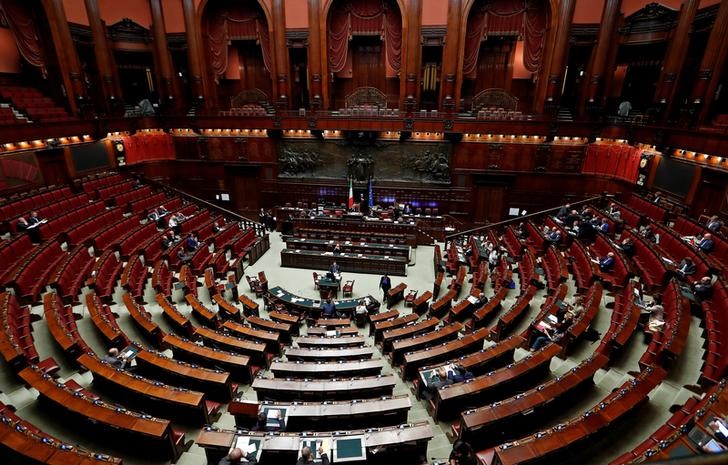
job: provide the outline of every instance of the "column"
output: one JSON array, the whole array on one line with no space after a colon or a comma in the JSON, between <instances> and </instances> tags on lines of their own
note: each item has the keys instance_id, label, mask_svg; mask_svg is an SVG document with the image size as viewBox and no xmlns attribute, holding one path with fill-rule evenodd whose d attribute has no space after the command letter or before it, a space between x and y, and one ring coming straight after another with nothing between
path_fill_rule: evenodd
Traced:
<instances>
[{"instance_id":1,"label":"column","mask_svg":"<svg viewBox=\"0 0 728 465\"><path fill-rule=\"evenodd\" d=\"M456 97L457 99L456 85L458 74L462 74L458 69L461 64L463 50L460 46L460 37L464 32L460 30L461 0L449 0L448 10L446 40L443 52L441 83L441 111L452 112L456 111L457 105Z\"/></svg>"},{"instance_id":2,"label":"column","mask_svg":"<svg viewBox=\"0 0 728 465\"><path fill-rule=\"evenodd\" d=\"M94 43L94 50L96 62L101 82L101 90L105 100L103 106L110 115L118 97L115 91L115 83L114 69L112 62L111 51L109 47L106 35L106 29L100 17L97 0L84 0Z\"/></svg>"},{"instance_id":3,"label":"column","mask_svg":"<svg viewBox=\"0 0 728 465\"><path fill-rule=\"evenodd\" d=\"M402 38L407 41L402 43L403 53L407 53L402 62L402 69L400 74L401 84L400 89L402 90L400 100L404 109L408 112L412 112L416 109L419 94L421 42L421 16L422 4L421 0L410 0L406 11L401 13L407 15L407 28L406 35Z\"/></svg>"},{"instance_id":4,"label":"column","mask_svg":"<svg viewBox=\"0 0 728 465\"><path fill-rule=\"evenodd\" d=\"M321 41L321 12L319 0L308 0L309 29L308 46L308 83L310 98L310 105L312 110L317 110L321 108L322 102L322 84Z\"/></svg>"},{"instance_id":5,"label":"column","mask_svg":"<svg viewBox=\"0 0 728 465\"><path fill-rule=\"evenodd\" d=\"M682 5L677 27L668 47L664 60L656 90L655 99L658 104L663 110L663 117L667 118L671 113L677 82L684 63L688 48L690 39L689 35L699 4L699 0L686 0Z\"/></svg>"},{"instance_id":6,"label":"column","mask_svg":"<svg viewBox=\"0 0 728 465\"><path fill-rule=\"evenodd\" d=\"M567 61L569 45L569 36L575 8L576 0L561 0L558 15L559 20L557 28L557 32L553 50L553 56L548 76L545 105L549 107L557 107L561 96L562 84Z\"/></svg>"},{"instance_id":7,"label":"column","mask_svg":"<svg viewBox=\"0 0 728 465\"><path fill-rule=\"evenodd\" d=\"M592 55L592 62L585 91L580 100L579 107L580 113L583 113L587 106L599 108L603 106L604 96L604 92L603 85L610 48L615 40L615 33L617 21L620 15L621 0L606 0L604 6L598 40Z\"/></svg>"},{"instance_id":8,"label":"column","mask_svg":"<svg viewBox=\"0 0 728 465\"><path fill-rule=\"evenodd\" d=\"M75 114L79 112L79 106L83 106L88 98L85 87L79 58L71 35L62 0L43 0L43 4L49 24L54 47L68 101L70 111Z\"/></svg>"},{"instance_id":9,"label":"column","mask_svg":"<svg viewBox=\"0 0 728 465\"><path fill-rule=\"evenodd\" d=\"M288 50L285 35L286 28L285 21L285 13L284 0L273 0L273 9L272 13L273 27L273 39L271 44L275 58L276 75L273 84L274 88L277 89L278 98L277 103L280 108L288 109L290 91L289 70Z\"/></svg>"},{"instance_id":10,"label":"column","mask_svg":"<svg viewBox=\"0 0 728 465\"><path fill-rule=\"evenodd\" d=\"M719 83L728 51L728 42L725 37L728 32L728 2L722 0L708 40L698 73L697 78L694 83L691 95L693 104L698 112L698 121L702 122L708 117L710 109L710 103Z\"/></svg>"},{"instance_id":11,"label":"column","mask_svg":"<svg viewBox=\"0 0 728 465\"><path fill-rule=\"evenodd\" d=\"M204 82L203 69L201 58L200 42L198 40L198 33L195 18L195 11L194 0L183 0L183 6L186 38L188 50L188 74L192 89L193 105L198 106L207 106L211 104L206 97Z\"/></svg>"},{"instance_id":12,"label":"column","mask_svg":"<svg viewBox=\"0 0 728 465\"><path fill-rule=\"evenodd\" d=\"M149 0L152 17L152 30L158 63L158 71L161 81L159 85L160 103L168 105L176 105L178 100L175 90L174 81L174 70L171 57L169 50L161 0Z\"/></svg>"}]
</instances>

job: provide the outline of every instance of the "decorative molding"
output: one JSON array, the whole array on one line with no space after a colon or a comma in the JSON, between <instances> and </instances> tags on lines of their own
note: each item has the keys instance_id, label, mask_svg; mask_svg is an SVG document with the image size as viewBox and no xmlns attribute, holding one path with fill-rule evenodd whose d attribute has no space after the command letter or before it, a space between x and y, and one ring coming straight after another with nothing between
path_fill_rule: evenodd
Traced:
<instances>
[{"instance_id":1,"label":"decorative molding","mask_svg":"<svg viewBox=\"0 0 728 465\"><path fill-rule=\"evenodd\" d=\"M625 19L622 27L618 29L618 33L623 35L652 33L669 31L675 28L678 22L679 12L666 7L657 3L649 3L643 8L637 11Z\"/></svg>"},{"instance_id":2,"label":"decorative molding","mask_svg":"<svg viewBox=\"0 0 728 465\"><path fill-rule=\"evenodd\" d=\"M147 43L151 42L152 38L149 29L146 28L128 18L124 18L124 19L107 27L108 34L109 38L113 41L136 42Z\"/></svg>"}]
</instances>

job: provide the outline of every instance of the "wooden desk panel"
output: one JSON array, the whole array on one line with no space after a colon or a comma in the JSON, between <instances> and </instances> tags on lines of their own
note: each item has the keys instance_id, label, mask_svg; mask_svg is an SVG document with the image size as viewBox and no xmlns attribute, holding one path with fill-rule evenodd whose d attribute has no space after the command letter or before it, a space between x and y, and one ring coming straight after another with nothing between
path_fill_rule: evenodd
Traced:
<instances>
[{"instance_id":1,"label":"wooden desk panel","mask_svg":"<svg viewBox=\"0 0 728 465\"><path fill-rule=\"evenodd\" d=\"M352 378L337 380L298 380L275 378L257 378L253 380L252 387L256 392L259 399L282 400L309 400L348 399L369 398L392 394L397 378L392 374L369 377Z\"/></svg>"},{"instance_id":2,"label":"wooden desk panel","mask_svg":"<svg viewBox=\"0 0 728 465\"><path fill-rule=\"evenodd\" d=\"M212 347L201 346L189 340L171 334L164 337L164 343L172 349L176 358L188 360L196 363L200 363L208 367L221 367L230 372L235 379L245 382L249 382L252 376L251 371L251 362L248 356L220 350Z\"/></svg>"},{"instance_id":3,"label":"wooden desk panel","mask_svg":"<svg viewBox=\"0 0 728 465\"><path fill-rule=\"evenodd\" d=\"M283 249L281 253L281 266L312 269L327 269L335 260L343 272L378 274L386 273L397 276L406 276L408 262L407 258L379 255L347 254L329 255L325 252Z\"/></svg>"},{"instance_id":4,"label":"wooden desk panel","mask_svg":"<svg viewBox=\"0 0 728 465\"><path fill-rule=\"evenodd\" d=\"M421 322L408 325L397 329L387 330L382 333L382 343L384 351L388 353L391 349L393 342L399 339L407 338L415 335L433 330L441 322L435 318L430 318Z\"/></svg>"},{"instance_id":5,"label":"wooden desk panel","mask_svg":"<svg viewBox=\"0 0 728 465\"><path fill-rule=\"evenodd\" d=\"M366 359L349 361L331 362L278 361L273 361L269 369L273 373L275 378L332 378L379 375L384 367L384 361L379 358L375 359Z\"/></svg>"},{"instance_id":6,"label":"wooden desk panel","mask_svg":"<svg viewBox=\"0 0 728 465\"><path fill-rule=\"evenodd\" d=\"M319 360L323 361L328 360L349 360L368 359L372 357L374 352L371 347L347 348L286 348L285 353L288 360Z\"/></svg>"},{"instance_id":7,"label":"wooden desk panel","mask_svg":"<svg viewBox=\"0 0 728 465\"><path fill-rule=\"evenodd\" d=\"M458 322L441 327L437 330L414 336L410 338L400 339L392 343L391 358L393 364L398 365L400 364L406 352L414 351L449 341L458 337L458 333L463 329L463 325Z\"/></svg>"}]
</instances>

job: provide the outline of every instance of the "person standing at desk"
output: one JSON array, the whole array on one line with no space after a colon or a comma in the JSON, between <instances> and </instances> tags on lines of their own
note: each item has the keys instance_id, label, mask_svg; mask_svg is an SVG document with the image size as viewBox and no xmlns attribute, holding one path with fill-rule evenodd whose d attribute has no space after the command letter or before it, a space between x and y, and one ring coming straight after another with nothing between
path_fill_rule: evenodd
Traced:
<instances>
[{"instance_id":1,"label":"person standing at desk","mask_svg":"<svg viewBox=\"0 0 728 465\"><path fill-rule=\"evenodd\" d=\"M306 446L302 448L301 452L301 456L296 463L296 465L304 465L314 463L314 458L313 453L310 448ZM326 453L323 449L319 447L318 450L318 454L321 460L321 465L329 465L330 463L329 459Z\"/></svg>"},{"instance_id":2,"label":"person standing at desk","mask_svg":"<svg viewBox=\"0 0 728 465\"><path fill-rule=\"evenodd\" d=\"M340 279L340 275L341 271L339 265L335 262L333 262L329 269L329 273L332 275L334 279Z\"/></svg>"},{"instance_id":3,"label":"person standing at desk","mask_svg":"<svg viewBox=\"0 0 728 465\"><path fill-rule=\"evenodd\" d=\"M387 298L389 290L391 289L391 280L386 273L380 278L379 288L382 289L383 294L383 298L385 302Z\"/></svg>"}]
</instances>

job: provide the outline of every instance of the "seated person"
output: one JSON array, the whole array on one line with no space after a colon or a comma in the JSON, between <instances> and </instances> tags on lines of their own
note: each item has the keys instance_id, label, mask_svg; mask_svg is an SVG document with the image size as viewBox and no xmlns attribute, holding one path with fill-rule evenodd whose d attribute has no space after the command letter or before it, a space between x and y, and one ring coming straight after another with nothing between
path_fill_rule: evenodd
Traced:
<instances>
[{"instance_id":1,"label":"seated person","mask_svg":"<svg viewBox=\"0 0 728 465\"><path fill-rule=\"evenodd\" d=\"M338 242L337 242L334 247L333 250L334 255L338 255L342 252L340 243Z\"/></svg>"},{"instance_id":2,"label":"seated person","mask_svg":"<svg viewBox=\"0 0 728 465\"><path fill-rule=\"evenodd\" d=\"M662 305L655 305L652 306L647 324L645 326L645 331L653 333L662 331L663 327L665 323L664 318L664 309Z\"/></svg>"},{"instance_id":3,"label":"seated person","mask_svg":"<svg viewBox=\"0 0 728 465\"><path fill-rule=\"evenodd\" d=\"M163 206L165 205L161 205L157 210L159 216L164 216L170 212Z\"/></svg>"},{"instance_id":4,"label":"seated person","mask_svg":"<svg viewBox=\"0 0 728 465\"><path fill-rule=\"evenodd\" d=\"M107 353L107 355L102 358L102 361L109 364L117 369L124 369L126 365L127 361L125 358L121 357L117 348L110 348Z\"/></svg>"},{"instance_id":5,"label":"seated person","mask_svg":"<svg viewBox=\"0 0 728 465\"><path fill-rule=\"evenodd\" d=\"M552 227L548 233L547 232L546 239L547 241L553 244L557 244L561 242L561 234L559 230L555 227Z\"/></svg>"},{"instance_id":6,"label":"seated person","mask_svg":"<svg viewBox=\"0 0 728 465\"><path fill-rule=\"evenodd\" d=\"M654 232L650 226L642 225L639 230L639 233L641 236L655 244L659 244L660 238L659 234Z\"/></svg>"},{"instance_id":7,"label":"seated person","mask_svg":"<svg viewBox=\"0 0 728 465\"><path fill-rule=\"evenodd\" d=\"M196 251L199 245L200 245L198 241L196 236L194 234L190 233L187 238L186 241L186 246L188 250L192 252Z\"/></svg>"},{"instance_id":8,"label":"seated person","mask_svg":"<svg viewBox=\"0 0 728 465\"><path fill-rule=\"evenodd\" d=\"M156 208L149 211L149 213L147 215L148 220L151 221L157 222L159 220L160 216L157 209Z\"/></svg>"},{"instance_id":9,"label":"seated person","mask_svg":"<svg viewBox=\"0 0 728 465\"><path fill-rule=\"evenodd\" d=\"M295 465L304 465L314 463L314 455L309 447L306 446L301 449L301 455ZM318 454L321 461L321 465L329 465L330 463L329 459L326 452L322 448L318 447Z\"/></svg>"},{"instance_id":10,"label":"seated person","mask_svg":"<svg viewBox=\"0 0 728 465\"><path fill-rule=\"evenodd\" d=\"M565 224L572 224L576 221L581 221L581 217L577 211L578 210L571 210L567 216L566 217L564 221Z\"/></svg>"},{"instance_id":11,"label":"seated person","mask_svg":"<svg viewBox=\"0 0 728 465\"><path fill-rule=\"evenodd\" d=\"M713 233L718 233L720 232L723 225L722 220L721 222L719 218L717 215L713 215L708 221L705 227Z\"/></svg>"},{"instance_id":12,"label":"seated person","mask_svg":"<svg viewBox=\"0 0 728 465\"><path fill-rule=\"evenodd\" d=\"M16 224L16 228L18 232L23 232L27 233L32 243L40 243L41 241L39 228L35 227L31 228L31 224L23 217L20 217Z\"/></svg>"},{"instance_id":13,"label":"seated person","mask_svg":"<svg viewBox=\"0 0 728 465\"><path fill-rule=\"evenodd\" d=\"M613 252L609 252L606 257L601 258L599 261L599 267L602 272L607 272L611 271L614 267L615 261L615 256Z\"/></svg>"},{"instance_id":14,"label":"seated person","mask_svg":"<svg viewBox=\"0 0 728 465\"><path fill-rule=\"evenodd\" d=\"M440 367L436 369L436 370L434 375L423 389L422 393L422 397L426 400L430 400L434 398L437 391L444 386L453 384L454 382L448 375L447 369L444 367Z\"/></svg>"},{"instance_id":15,"label":"seated person","mask_svg":"<svg viewBox=\"0 0 728 465\"><path fill-rule=\"evenodd\" d=\"M684 279L689 276L693 275L697 270L696 266L690 257L685 257L680 263L676 269L676 272L678 276Z\"/></svg>"},{"instance_id":16,"label":"seated person","mask_svg":"<svg viewBox=\"0 0 728 465\"><path fill-rule=\"evenodd\" d=\"M696 246L699 250L703 252L708 253L714 248L714 242L710 233L705 233L699 241L697 241Z\"/></svg>"},{"instance_id":17,"label":"seated person","mask_svg":"<svg viewBox=\"0 0 728 465\"><path fill-rule=\"evenodd\" d=\"M169 248L177 242L177 240L172 231L169 231L167 234L163 235L162 240L162 246L163 250L165 250Z\"/></svg>"},{"instance_id":18,"label":"seated person","mask_svg":"<svg viewBox=\"0 0 728 465\"><path fill-rule=\"evenodd\" d=\"M267 432L272 431L277 431L281 432L285 431L285 422L278 410L277 416L272 420L277 424L269 427L268 423L268 419L265 411L260 411L257 416L256 424L252 427L252 431L263 431Z\"/></svg>"},{"instance_id":19,"label":"seated person","mask_svg":"<svg viewBox=\"0 0 728 465\"><path fill-rule=\"evenodd\" d=\"M479 463L473 449L470 444L462 440L456 440L453 446L453 448L448 460L448 465L476 465Z\"/></svg>"},{"instance_id":20,"label":"seated person","mask_svg":"<svg viewBox=\"0 0 728 465\"><path fill-rule=\"evenodd\" d=\"M180 247L177 252L177 258L179 259L180 263L187 263L191 260L192 256L192 254L190 254L186 253L183 247Z\"/></svg>"},{"instance_id":21,"label":"seated person","mask_svg":"<svg viewBox=\"0 0 728 465\"><path fill-rule=\"evenodd\" d=\"M237 465L242 463L257 464L257 460L254 453L250 453L246 455L243 452L240 448L234 448L230 453L222 458L218 463L218 465ZM243 458L244 458L246 462L243 462Z\"/></svg>"},{"instance_id":22,"label":"seated person","mask_svg":"<svg viewBox=\"0 0 728 465\"><path fill-rule=\"evenodd\" d=\"M708 424L708 428L712 435L720 442L725 446L728 446L728 423L725 418L713 417Z\"/></svg>"},{"instance_id":23,"label":"seated person","mask_svg":"<svg viewBox=\"0 0 728 465\"><path fill-rule=\"evenodd\" d=\"M613 203L611 203L608 211L607 212L610 217L615 220L620 220L621 218L621 210Z\"/></svg>"},{"instance_id":24,"label":"seated person","mask_svg":"<svg viewBox=\"0 0 728 465\"><path fill-rule=\"evenodd\" d=\"M693 289L693 293L699 301L710 300L712 297L713 288L712 290L712 279L708 276L703 276L699 281L694 284Z\"/></svg>"},{"instance_id":25,"label":"seated person","mask_svg":"<svg viewBox=\"0 0 728 465\"><path fill-rule=\"evenodd\" d=\"M367 302L365 301L369 299L360 299L357 304L355 311L356 316L364 316L368 314Z\"/></svg>"},{"instance_id":26,"label":"seated person","mask_svg":"<svg viewBox=\"0 0 728 465\"><path fill-rule=\"evenodd\" d=\"M213 223L211 230L213 234L216 234L220 232L225 228L223 228L220 226L219 225L217 221Z\"/></svg>"},{"instance_id":27,"label":"seated person","mask_svg":"<svg viewBox=\"0 0 728 465\"><path fill-rule=\"evenodd\" d=\"M27 220L23 217L19 217L16 223L16 229L19 231L23 232L27 231L30 225Z\"/></svg>"},{"instance_id":28,"label":"seated person","mask_svg":"<svg viewBox=\"0 0 728 465\"><path fill-rule=\"evenodd\" d=\"M598 227L598 231L602 233L607 234L610 232L610 226L607 219L606 218L602 218L601 222Z\"/></svg>"},{"instance_id":29,"label":"seated person","mask_svg":"<svg viewBox=\"0 0 728 465\"><path fill-rule=\"evenodd\" d=\"M624 253L628 258L632 258L635 254L636 251L634 243L631 238L627 237L621 242L620 247Z\"/></svg>"},{"instance_id":30,"label":"seated person","mask_svg":"<svg viewBox=\"0 0 728 465\"><path fill-rule=\"evenodd\" d=\"M452 370L447 372L447 377L455 383L464 381L473 378L473 373L467 370L460 365L454 365Z\"/></svg>"},{"instance_id":31,"label":"seated person","mask_svg":"<svg viewBox=\"0 0 728 465\"><path fill-rule=\"evenodd\" d=\"M564 336L564 332L554 329L548 330L550 329L545 328L542 334L536 337L531 344L530 351L536 351L541 349L547 345L551 342L557 342L561 340Z\"/></svg>"},{"instance_id":32,"label":"seated person","mask_svg":"<svg viewBox=\"0 0 728 465\"><path fill-rule=\"evenodd\" d=\"M336 316L336 308L335 304L330 300L332 299L327 299L322 305L322 316L329 318L332 318Z\"/></svg>"},{"instance_id":33,"label":"seated person","mask_svg":"<svg viewBox=\"0 0 728 465\"><path fill-rule=\"evenodd\" d=\"M37 224L43 221L38 215L38 211L32 211L30 216L28 220L28 224L32 226L32 225Z\"/></svg>"}]
</instances>

